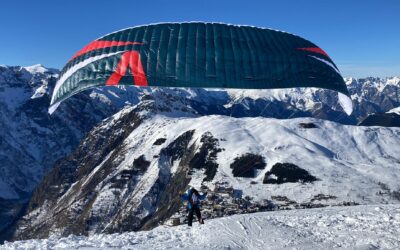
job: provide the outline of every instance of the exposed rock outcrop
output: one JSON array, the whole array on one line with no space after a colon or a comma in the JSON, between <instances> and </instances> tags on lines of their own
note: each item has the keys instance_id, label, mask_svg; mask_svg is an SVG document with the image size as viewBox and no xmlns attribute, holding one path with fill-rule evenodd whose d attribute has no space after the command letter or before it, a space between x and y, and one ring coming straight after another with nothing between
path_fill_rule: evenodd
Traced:
<instances>
[{"instance_id":1,"label":"exposed rock outcrop","mask_svg":"<svg viewBox=\"0 0 400 250\"><path fill-rule=\"evenodd\" d=\"M256 176L256 170L259 169L264 169L266 165L264 158L262 156L253 154L252 153L248 153L246 154L241 156L234 159L234 161L230 166L232 169L233 176L238 177L247 177L252 178Z\"/></svg>"},{"instance_id":2,"label":"exposed rock outcrop","mask_svg":"<svg viewBox=\"0 0 400 250\"><path fill-rule=\"evenodd\" d=\"M266 172L263 182L265 184L281 184L291 182L300 182L304 183L317 181L318 179L312 175L306 170L299 167L294 164L288 163L276 163L271 169L270 171Z\"/></svg>"}]
</instances>

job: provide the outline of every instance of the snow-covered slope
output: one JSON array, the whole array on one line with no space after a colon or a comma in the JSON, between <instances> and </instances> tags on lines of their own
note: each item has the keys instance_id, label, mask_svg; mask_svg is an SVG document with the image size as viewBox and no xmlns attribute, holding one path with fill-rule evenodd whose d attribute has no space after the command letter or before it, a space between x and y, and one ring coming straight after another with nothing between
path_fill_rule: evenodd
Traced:
<instances>
[{"instance_id":1,"label":"snow-covered slope","mask_svg":"<svg viewBox=\"0 0 400 250\"><path fill-rule=\"evenodd\" d=\"M399 203L400 148L392 145L400 145L400 128L373 128L342 125L338 123L310 118L282 120L267 118L237 118L216 115L196 117L195 111L167 96L143 101L137 107L127 107L92 130L72 154L57 164L33 194L28 212L20 222L14 238L20 239L46 237L54 233L62 235L108 233L151 228L166 221L179 211L178 193L191 185L211 191L222 182L259 203L266 200L275 205L285 207L299 207L333 205L391 203ZM282 184L272 184L265 180L272 177L276 163L292 163L316 178L314 182L287 182L285 176ZM231 165L239 158L250 154L262 158L267 166L248 171L252 175L245 177L236 177Z\"/></svg>"},{"instance_id":2,"label":"snow-covered slope","mask_svg":"<svg viewBox=\"0 0 400 250\"><path fill-rule=\"evenodd\" d=\"M388 113L394 113L400 115L400 107L396 107L398 108L395 108L387 112Z\"/></svg>"},{"instance_id":3,"label":"snow-covered slope","mask_svg":"<svg viewBox=\"0 0 400 250\"><path fill-rule=\"evenodd\" d=\"M87 237L83 236L71 236L64 238L53 236L48 239L20 241L6 244L0 247L6 249L108 249L255 249L393 249L400 249L400 209L399 205L371 205L369 206L337 207L290 211L268 212L233 216L219 219L209 220L203 225L194 224L193 228L189 228L185 225L176 227L161 226L150 231L146 231L117 234L98 234Z\"/></svg>"}]
</instances>

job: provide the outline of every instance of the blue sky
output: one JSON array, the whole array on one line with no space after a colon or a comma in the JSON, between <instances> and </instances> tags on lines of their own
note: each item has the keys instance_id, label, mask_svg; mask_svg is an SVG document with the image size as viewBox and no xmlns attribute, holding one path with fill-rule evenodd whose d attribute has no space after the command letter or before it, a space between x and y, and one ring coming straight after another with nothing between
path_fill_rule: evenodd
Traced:
<instances>
[{"instance_id":1,"label":"blue sky","mask_svg":"<svg viewBox=\"0 0 400 250\"><path fill-rule=\"evenodd\" d=\"M278 1L260 0L229 0L155 0L130 1L118 0L111 1L101 0L63 0L44 0L40 1L21 0L17 1L2 1L0 12L0 30L2 38L0 42L0 64L25 66L40 63L48 67L60 68L80 49L91 41L105 34L131 26L158 22L175 21L211 21L267 27L285 31L299 35L315 43L325 50L337 64L344 76L362 77L367 76L385 76L400 75L400 0L282 0Z\"/></svg>"}]
</instances>

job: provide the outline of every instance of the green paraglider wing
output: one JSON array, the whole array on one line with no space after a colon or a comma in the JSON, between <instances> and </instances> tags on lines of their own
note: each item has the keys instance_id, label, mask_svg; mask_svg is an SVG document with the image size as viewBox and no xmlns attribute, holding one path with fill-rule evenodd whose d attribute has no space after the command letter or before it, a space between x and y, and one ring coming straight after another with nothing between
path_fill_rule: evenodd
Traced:
<instances>
[{"instance_id":1,"label":"green paraglider wing","mask_svg":"<svg viewBox=\"0 0 400 250\"><path fill-rule=\"evenodd\" d=\"M352 110L352 105L346 85L337 67L328 55L321 49L314 44L300 37L287 33L269 29L246 26L239 26L215 23L190 22L192 23L166 23L134 27L108 34L94 41L75 54L62 70L52 96L50 114L54 111L59 103L71 96L86 89L98 86L125 85L173 87L264 89L303 87L316 87L334 90L339 92L339 99L346 112L350 114Z\"/></svg>"}]
</instances>

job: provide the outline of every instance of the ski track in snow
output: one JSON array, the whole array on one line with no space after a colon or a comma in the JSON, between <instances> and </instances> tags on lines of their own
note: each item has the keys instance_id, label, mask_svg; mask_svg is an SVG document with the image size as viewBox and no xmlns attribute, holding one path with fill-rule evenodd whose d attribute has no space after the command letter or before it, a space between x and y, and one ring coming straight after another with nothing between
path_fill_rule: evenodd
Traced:
<instances>
[{"instance_id":1,"label":"ski track in snow","mask_svg":"<svg viewBox=\"0 0 400 250\"><path fill-rule=\"evenodd\" d=\"M0 249L330 249L334 248L349 249L400 249L400 205L366 205L364 206L340 207L268 212L238 215L206 221L205 225L194 224L192 229L185 225L174 227L162 226L150 231L132 232L108 235L98 234L87 237L83 236L70 236L66 238L60 238L53 236L48 239L20 241L11 243L7 242Z\"/></svg>"}]
</instances>

